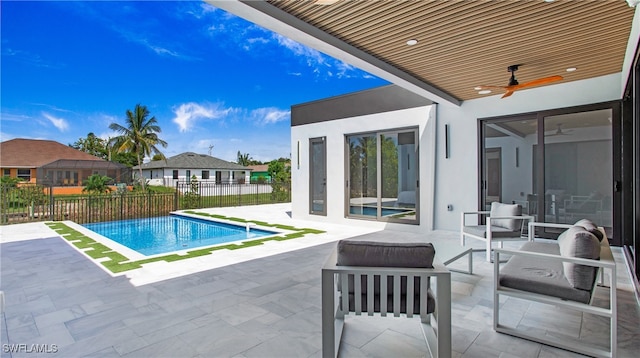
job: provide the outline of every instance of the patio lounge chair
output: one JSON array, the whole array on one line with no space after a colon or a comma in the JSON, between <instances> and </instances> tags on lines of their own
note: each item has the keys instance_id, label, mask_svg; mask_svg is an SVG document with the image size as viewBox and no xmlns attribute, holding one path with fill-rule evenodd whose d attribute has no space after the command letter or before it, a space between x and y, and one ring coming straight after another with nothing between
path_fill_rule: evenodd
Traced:
<instances>
[{"instance_id":1,"label":"patio lounge chair","mask_svg":"<svg viewBox=\"0 0 640 358\"><path fill-rule=\"evenodd\" d=\"M486 245L486 260L491 263L491 254L493 242L499 242L501 249L503 246L503 242L508 241L527 240L527 224L534 221L534 217L529 215L522 215L522 209L520 205L516 204L505 204L497 202L492 202L490 211L461 212L461 224L460 235L461 245L465 247L465 241L466 237L483 241ZM486 216L487 225L469 225L466 220L468 215Z\"/></svg>"},{"instance_id":2,"label":"patio lounge chair","mask_svg":"<svg viewBox=\"0 0 640 358\"><path fill-rule=\"evenodd\" d=\"M329 258L322 271L322 357L337 357L344 325L344 317L351 313L358 315L366 314L370 316L377 314L381 316L408 317L419 316L427 345L432 357L451 357L451 274L444 266L434 261L435 251L431 243L391 243L349 240L342 240L337 244L337 249ZM432 291L430 278L435 278L435 287Z\"/></svg>"},{"instance_id":3,"label":"patio lounge chair","mask_svg":"<svg viewBox=\"0 0 640 358\"><path fill-rule=\"evenodd\" d=\"M574 225L550 223L531 223L529 230L531 239L518 250L495 249L496 261L494 265L494 310L493 327L495 331L595 357L616 357L617 341L616 266L604 229L586 220L580 220ZM509 320L500 322L500 309L504 307L504 300L500 300L500 296L513 297L523 300L551 305L560 310L569 310L591 315L602 322L609 321L609 339L608 346L601 346L602 342L590 339L588 333L580 338L557 334L552 330L534 330L511 324ZM535 227L565 228L566 230L555 240L535 240ZM609 271L610 282L608 302L602 299L595 299L598 273L600 277L600 285L604 286L604 272ZM512 255L505 266L500 267L498 261L501 254ZM528 307L528 304L519 304L518 307ZM514 315L513 310L503 315Z\"/></svg>"}]
</instances>

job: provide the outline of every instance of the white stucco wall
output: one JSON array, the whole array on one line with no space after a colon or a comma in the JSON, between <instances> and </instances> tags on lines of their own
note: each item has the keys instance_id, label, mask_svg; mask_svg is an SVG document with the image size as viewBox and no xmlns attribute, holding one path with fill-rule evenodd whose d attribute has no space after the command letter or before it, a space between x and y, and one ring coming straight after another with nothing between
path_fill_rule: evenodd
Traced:
<instances>
[{"instance_id":1,"label":"white stucco wall","mask_svg":"<svg viewBox=\"0 0 640 358\"><path fill-rule=\"evenodd\" d=\"M591 104L621 99L620 94L621 75L619 73L581 81L577 81L519 91L512 96L505 99L500 99L501 94L480 99L465 101L461 107L440 103L437 108L437 132L436 169L434 211L434 229L459 230L460 212L477 210L478 186L477 140L478 119L483 118L526 113L536 111ZM445 124L450 125L450 158L445 160L444 143ZM530 157L530 153L520 152L521 168L526 168L522 158ZM530 186L531 177L522 177L523 183ZM446 211L449 204L453 205L454 211ZM519 191L515 187L510 191Z\"/></svg>"},{"instance_id":2,"label":"white stucco wall","mask_svg":"<svg viewBox=\"0 0 640 358\"><path fill-rule=\"evenodd\" d=\"M388 226L409 231L431 229L433 215L432 210L434 182L435 122L435 105L402 110L291 127L292 166L292 214L295 219L316 220L366 226L377 225L381 227ZM417 126L419 138L420 194L420 225L378 223L366 220L346 219L344 210L345 202L345 135ZM309 215L309 138L326 137L327 161L327 216Z\"/></svg>"},{"instance_id":3,"label":"white stucco wall","mask_svg":"<svg viewBox=\"0 0 640 358\"><path fill-rule=\"evenodd\" d=\"M507 99L501 99L501 94L464 102L462 106L443 104L291 127L292 161L292 215L297 219L316 220L367 226L374 225L387 226L408 231L437 229L458 231L461 212L477 210L478 186L478 119L484 118L518 114L619 100L621 73L587 80L571 82L519 91ZM345 218L344 208L345 198L345 135L406 127L419 126L420 148L420 225L389 224ZM327 203L328 209L326 217L309 214L309 138L327 137ZM514 150L503 150L503 163L515 163L515 146L519 146L519 168L511 168L509 174L520 173L517 177L511 177L503 182L503 193L507 201L525 199L521 194L531 192L532 182L531 172L532 160L531 146L514 143L501 143ZM448 123L450 134L450 157L445 159L445 127ZM447 205L452 205L453 210L447 211ZM300 149L298 165L298 141Z\"/></svg>"}]
</instances>

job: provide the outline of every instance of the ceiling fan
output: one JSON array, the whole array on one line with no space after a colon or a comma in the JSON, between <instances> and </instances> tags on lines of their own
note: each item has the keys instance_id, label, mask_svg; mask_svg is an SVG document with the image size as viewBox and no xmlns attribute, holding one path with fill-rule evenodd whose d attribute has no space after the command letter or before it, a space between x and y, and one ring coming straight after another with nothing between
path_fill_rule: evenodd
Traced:
<instances>
[{"instance_id":1,"label":"ceiling fan","mask_svg":"<svg viewBox=\"0 0 640 358\"><path fill-rule=\"evenodd\" d=\"M522 89L526 87L536 86L556 81L562 80L564 78L558 75L547 77L541 78L531 81L520 84L515 77L515 73L518 69L521 64L516 65L512 65L508 67L508 72L511 72L511 76L509 82L507 86L485 86L487 85L478 86L477 89L501 88L506 91L504 95L500 98L505 98L510 96L517 90Z\"/></svg>"},{"instance_id":2,"label":"ceiling fan","mask_svg":"<svg viewBox=\"0 0 640 358\"><path fill-rule=\"evenodd\" d=\"M563 125L562 123L558 123L557 126L557 128L555 132L551 134L545 134L545 136L551 136L566 135L570 135L570 134L572 131L571 130L567 131L563 131L562 126Z\"/></svg>"}]
</instances>

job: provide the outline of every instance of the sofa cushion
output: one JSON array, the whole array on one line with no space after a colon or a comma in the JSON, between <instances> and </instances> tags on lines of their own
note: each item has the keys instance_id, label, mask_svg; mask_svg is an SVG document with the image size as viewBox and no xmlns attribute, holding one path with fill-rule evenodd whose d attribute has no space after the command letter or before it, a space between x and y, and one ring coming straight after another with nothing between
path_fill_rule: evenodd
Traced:
<instances>
[{"instance_id":1,"label":"sofa cushion","mask_svg":"<svg viewBox=\"0 0 640 358\"><path fill-rule=\"evenodd\" d=\"M417 268L432 268L435 254L435 249L431 243L399 243L345 240L340 240L337 245L337 265L346 266L394 267Z\"/></svg>"},{"instance_id":2,"label":"sofa cushion","mask_svg":"<svg viewBox=\"0 0 640 358\"><path fill-rule=\"evenodd\" d=\"M597 226L596 224L591 221L587 219L582 219L577 222L573 225L583 227L588 231L596 236L600 242L604 237L604 235Z\"/></svg>"},{"instance_id":3,"label":"sofa cushion","mask_svg":"<svg viewBox=\"0 0 640 358\"><path fill-rule=\"evenodd\" d=\"M588 303L590 299L590 291L574 288L569 282L564 274L564 268L561 262L555 260L535 258L514 255L509 260L500 270L499 279L500 285L506 287L525 291L584 303ZM558 245L554 243L542 242L527 242L519 249L523 251L535 252L556 255L560 254Z\"/></svg>"},{"instance_id":4,"label":"sofa cushion","mask_svg":"<svg viewBox=\"0 0 640 358\"><path fill-rule=\"evenodd\" d=\"M517 204L505 204L497 202L492 202L491 205L490 217L513 216L520 216L522 212L522 208ZM499 219L497 220L491 220L491 226L501 227L512 231L521 230L521 219Z\"/></svg>"},{"instance_id":5,"label":"sofa cushion","mask_svg":"<svg viewBox=\"0 0 640 358\"><path fill-rule=\"evenodd\" d=\"M558 238L558 242L560 254L567 257L573 257L589 259L599 259L600 255L600 241L590 232L580 226L573 226L561 234ZM571 285L576 288L586 290L591 290L595 281L598 268L596 267L567 262L563 262L564 274Z\"/></svg>"}]
</instances>

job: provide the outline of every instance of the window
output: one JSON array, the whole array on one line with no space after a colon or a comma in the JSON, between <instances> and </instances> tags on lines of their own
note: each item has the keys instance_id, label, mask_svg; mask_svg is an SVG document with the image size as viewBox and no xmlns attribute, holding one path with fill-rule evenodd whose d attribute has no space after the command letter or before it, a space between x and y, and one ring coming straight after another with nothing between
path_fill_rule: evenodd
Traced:
<instances>
[{"instance_id":1,"label":"window","mask_svg":"<svg viewBox=\"0 0 640 358\"><path fill-rule=\"evenodd\" d=\"M417 130L413 129L402 130L353 135L346 136L346 160L348 164L347 183L347 216L361 218L418 224L419 197L418 188L418 157Z\"/></svg>"},{"instance_id":2,"label":"window","mask_svg":"<svg viewBox=\"0 0 640 358\"><path fill-rule=\"evenodd\" d=\"M210 172L207 170L203 170L201 176L203 180L205 179L209 179L210 177Z\"/></svg>"},{"instance_id":3,"label":"window","mask_svg":"<svg viewBox=\"0 0 640 358\"><path fill-rule=\"evenodd\" d=\"M191 172L190 170L186 170L186 180L189 181L191 180Z\"/></svg>"},{"instance_id":4,"label":"window","mask_svg":"<svg viewBox=\"0 0 640 358\"><path fill-rule=\"evenodd\" d=\"M179 175L179 171L177 170L173 170L173 179L177 179L179 178L178 173Z\"/></svg>"},{"instance_id":5,"label":"window","mask_svg":"<svg viewBox=\"0 0 640 358\"><path fill-rule=\"evenodd\" d=\"M31 179L31 170L29 169L18 169L17 172L17 177L23 179L27 181L30 181Z\"/></svg>"},{"instance_id":6,"label":"window","mask_svg":"<svg viewBox=\"0 0 640 358\"><path fill-rule=\"evenodd\" d=\"M310 203L309 210L310 214L327 216L327 212L326 201L327 201L326 184L327 171L326 168L326 137L321 137L319 138L312 138L309 140L310 148L310 166L309 183Z\"/></svg>"},{"instance_id":7,"label":"window","mask_svg":"<svg viewBox=\"0 0 640 358\"><path fill-rule=\"evenodd\" d=\"M10 169L4 169L3 171L3 175L9 177L10 175Z\"/></svg>"}]
</instances>

